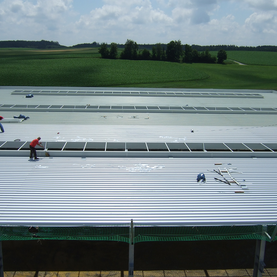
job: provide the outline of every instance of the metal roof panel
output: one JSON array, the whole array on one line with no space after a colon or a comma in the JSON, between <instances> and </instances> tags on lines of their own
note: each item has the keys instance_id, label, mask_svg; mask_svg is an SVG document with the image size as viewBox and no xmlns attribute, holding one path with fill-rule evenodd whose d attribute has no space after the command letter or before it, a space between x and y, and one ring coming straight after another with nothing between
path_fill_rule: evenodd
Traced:
<instances>
[{"instance_id":1,"label":"metal roof panel","mask_svg":"<svg viewBox=\"0 0 277 277\"><path fill-rule=\"evenodd\" d=\"M17 226L91 226L99 224L126 224L132 219L138 225L156 225L171 226L230 225L275 224L277 216L276 159L217 159L207 158L203 159L191 158L187 159L137 158L44 158L38 161L29 162L26 158L18 157L0 157L1 164L0 209L0 225ZM235 183L228 184L215 179L225 180L217 173L219 169L226 179L234 178L239 184ZM196 178L200 171L204 173L207 179L207 183L197 183Z\"/></svg>"}]
</instances>

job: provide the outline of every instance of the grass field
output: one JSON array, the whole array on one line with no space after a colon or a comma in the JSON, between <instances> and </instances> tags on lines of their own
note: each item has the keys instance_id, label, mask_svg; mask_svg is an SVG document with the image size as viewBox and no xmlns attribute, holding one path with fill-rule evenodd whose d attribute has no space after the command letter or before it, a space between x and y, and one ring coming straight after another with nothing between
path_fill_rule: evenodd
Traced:
<instances>
[{"instance_id":1,"label":"grass field","mask_svg":"<svg viewBox=\"0 0 277 277\"><path fill-rule=\"evenodd\" d=\"M273 66L277 66L277 52L272 52L246 51L229 51L228 54L228 59L239 61L247 65L256 65Z\"/></svg>"},{"instance_id":2,"label":"grass field","mask_svg":"<svg viewBox=\"0 0 277 277\"><path fill-rule=\"evenodd\" d=\"M277 90L277 53L271 52L243 52L233 51L227 52L228 58L225 65L213 64L183 64L166 62L148 61L110 60L101 59L97 48L93 49L38 50L26 49L0 49L0 56L1 63L0 70L0 86L69 86L92 87L96 86L147 87L198 88L267 89L272 89ZM246 66L242 66L235 63L231 60L235 60L247 64Z\"/></svg>"}]
</instances>

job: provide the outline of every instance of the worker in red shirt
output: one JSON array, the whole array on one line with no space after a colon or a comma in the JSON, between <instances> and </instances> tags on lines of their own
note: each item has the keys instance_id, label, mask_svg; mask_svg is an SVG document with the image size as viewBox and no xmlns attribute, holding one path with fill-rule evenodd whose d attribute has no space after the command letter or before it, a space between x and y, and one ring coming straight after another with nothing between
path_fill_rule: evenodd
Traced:
<instances>
[{"instance_id":1,"label":"worker in red shirt","mask_svg":"<svg viewBox=\"0 0 277 277\"><path fill-rule=\"evenodd\" d=\"M4 132L4 129L2 124L0 122L0 128L1 132ZM5 118L1 116L0 117L0 121Z\"/></svg>"},{"instance_id":2,"label":"worker in red shirt","mask_svg":"<svg viewBox=\"0 0 277 277\"><path fill-rule=\"evenodd\" d=\"M39 138L33 140L30 144L30 160L34 159L33 158L34 155L35 160L39 159L37 157L36 148L35 150L36 145L38 145L43 148L44 148L42 144L39 142L41 139L41 137L37 137Z\"/></svg>"}]
</instances>

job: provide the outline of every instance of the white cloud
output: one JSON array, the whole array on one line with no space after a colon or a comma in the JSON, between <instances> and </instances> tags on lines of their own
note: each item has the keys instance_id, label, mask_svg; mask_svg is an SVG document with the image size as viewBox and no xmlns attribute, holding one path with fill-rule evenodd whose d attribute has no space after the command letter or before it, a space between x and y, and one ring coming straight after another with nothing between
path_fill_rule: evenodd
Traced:
<instances>
[{"instance_id":1,"label":"white cloud","mask_svg":"<svg viewBox=\"0 0 277 277\"><path fill-rule=\"evenodd\" d=\"M219 0L168 0L168 6L174 7L185 8L194 8L199 9L197 8L209 9L214 6L217 5Z\"/></svg>"},{"instance_id":2,"label":"white cloud","mask_svg":"<svg viewBox=\"0 0 277 277\"><path fill-rule=\"evenodd\" d=\"M263 45L265 44L276 45L276 41L275 37L277 32L277 0L231 0L231 2L239 4L241 8L245 11L250 11L249 15L245 18L244 23L241 27L242 27L245 35L245 41L249 42L255 45Z\"/></svg>"},{"instance_id":3,"label":"white cloud","mask_svg":"<svg viewBox=\"0 0 277 277\"><path fill-rule=\"evenodd\" d=\"M191 17L191 23L194 24L208 23L210 21L210 17L208 13L203 9L199 8L200 9L194 9Z\"/></svg>"},{"instance_id":4,"label":"white cloud","mask_svg":"<svg viewBox=\"0 0 277 277\"><path fill-rule=\"evenodd\" d=\"M157 33L161 32L161 29L171 25L173 22L172 18L166 15L162 10L153 8L150 1L146 0L141 0L127 1L125 6L125 1L117 3L116 1L110 0L105 0L106 4L100 8L95 9L90 12L90 14L82 16L77 23L77 27L80 32L85 32L84 28L93 33L101 29L102 34L106 33L106 37L110 32L110 35L105 42L110 42L115 41L119 43L124 43L128 38L136 40L140 43L146 42L137 38L142 37L147 37L147 33L153 32ZM122 40L122 32L126 33L125 36Z\"/></svg>"},{"instance_id":5,"label":"white cloud","mask_svg":"<svg viewBox=\"0 0 277 277\"><path fill-rule=\"evenodd\" d=\"M277 0L244 0L249 6L255 9L262 10L268 10L272 11L273 10L277 10Z\"/></svg>"},{"instance_id":6,"label":"white cloud","mask_svg":"<svg viewBox=\"0 0 277 277\"><path fill-rule=\"evenodd\" d=\"M220 45L225 44L237 44L233 41L239 42L241 46L241 38L245 39L245 35L240 34L244 32L244 28L239 25L235 20L234 16L229 15L218 19L213 19L207 24L194 25L190 25L190 27L183 30L182 43L205 45L218 44Z\"/></svg>"},{"instance_id":7,"label":"white cloud","mask_svg":"<svg viewBox=\"0 0 277 277\"><path fill-rule=\"evenodd\" d=\"M173 9L173 13L176 17L177 14L176 20L180 22L182 19L191 23L192 24L203 24L210 22L212 13L218 9L218 0L169 0L168 4L169 6L175 8Z\"/></svg>"},{"instance_id":8,"label":"white cloud","mask_svg":"<svg viewBox=\"0 0 277 277\"><path fill-rule=\"evenodd\" d=\"M179 23L189 23L192 14L192 10L191 9L181 8L174 8L172 11L172 18L174 22Z\"/></svg>"},{"instance_id":9,"label":"white cloud","mask_svg":"<svg viewBox=\"0 0 277 277\"><path fill-rule=\"evenodd\" d=\"M12 39L39 40L43 39L50 40L55 40L65 45L72 45L85 42L111 42L124 43L128 39L132 39L139 43L154 43L158 42L167 43L171 40L180 40L184 43L193 44L228 44L247 45L276 44L277 8L277 0L119 0L93 0L92 4L89 0L0 0L0 31L2 40ZM83 8L86 4L87 10Z\"/></svg>"},{"instance_id":10,"label":"white cloud","mask_svg":"<svg viewBox=\"0 0 277 277\"><path fill-rule=\"evenodd\" d=\"M111 5L115 5L123 7L129 6L140 5L146 5L151 4L150 0L123 0L117 1L119 0L103 0L103 2L108 4Z\"/></svg>"},{"instance_id":11,"label":"white cloud","mask_svg":"<svg viewBox=\"0 0 277 277\"><path fill-rule=\"evenodd\" d=\"M234 41L240 41L245 38L245 28L237 23L234 16L230 14L220 19L214 19L209 23L208 28L210 28L210 30L209 34L214 42L214 44L225 44L230 45L234 44Z\"/></svg>"},{"instance_id":12,"label":"white cloud","mask_svg":"<svg viewBox=\"0 0 277 277\"><path fill-rule=\"evenodd\" d=\"M252 32L257 33L262 33L277 34L277 16L276 14L271 12L266 12L268 13L253 13L250 17L246 19L246 27L248 27Z\"/></svg>"},{"instance_id":13,"label":"white cloud","mask_svg":"<svg viewBox=\"0 0 277 277\"><path fill-rule=\"evenodd\" d=\"M1 10L5 12L6 15L12 16L18 19L19 18L23 20L26 18L35 18L42 16L50 19L59 18L61 15L69 10L71 6L70 3L74 0L46 0L48 1L38 0L34 5L31 1L15 0L5 0L0 4ZM9 20L9 17L5 18Z\"/></svg>"},{"instance_id":14,"label":"white cloud","mask_svg":"<svg viewBox=\"0 0 277 277\"><path fill-rule=\"evenodd\" d=\"M3 33L6 39L14 40L18 39L33 40L38 40L42 39L57 40L60 32L66 26L65 21L65 17L69 12L71 8L71 4L73 0L49 0L45 1L41 0L34 1L12 0L5 0L0 3L0 20L2 20L0 28L3 37Z\"/></svg>"}]
</instances>

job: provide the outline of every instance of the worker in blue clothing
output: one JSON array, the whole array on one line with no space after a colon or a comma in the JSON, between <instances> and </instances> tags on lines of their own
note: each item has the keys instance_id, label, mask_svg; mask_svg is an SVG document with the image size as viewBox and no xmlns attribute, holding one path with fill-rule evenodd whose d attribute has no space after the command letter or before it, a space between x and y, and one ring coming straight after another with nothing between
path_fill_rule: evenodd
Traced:
<instances>
[{"instance_id":1,"label":"worker in blue clothing","mask_svg":"<svg viewBox=\"0 0 277 277\"><path fill-rule=\"evenodd\" d=\"M206 178L204 173L199 173L197 176L197 182L199 183L200 182L205 183L206 182Z\"/></svg>"},{"instance_id":2,"label":"worker in blue clothing","mask_svg":"<svg viewBox=\"0 0 277 277\"><path fill-rule=\"evenodd\" d=\"M1 132L4 132L4 129L2 124L1 123L1 122L0 123L0 128ZM5 118L1 116L0 115L0 122L1 120L2 120Z\"/></svg>"}]
</instances>

